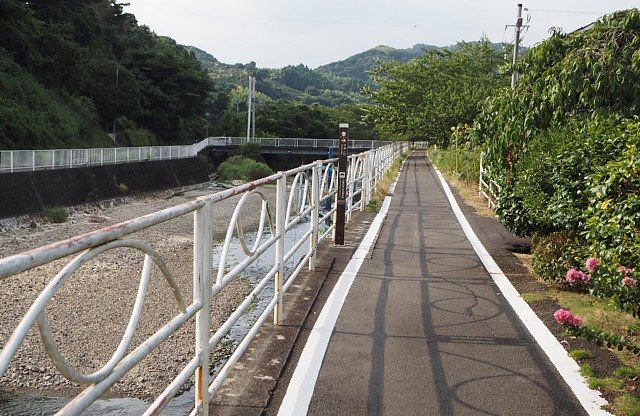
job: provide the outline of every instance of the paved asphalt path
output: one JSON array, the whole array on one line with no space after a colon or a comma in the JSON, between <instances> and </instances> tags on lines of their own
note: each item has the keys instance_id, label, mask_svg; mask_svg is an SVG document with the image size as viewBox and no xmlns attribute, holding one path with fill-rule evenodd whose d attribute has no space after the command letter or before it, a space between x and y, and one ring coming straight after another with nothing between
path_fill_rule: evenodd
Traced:
<instances>
[{"instance_id":1,"label":"paved asphalt path","mask_svg":"<svg viewBox=\"0 0 640 416\"><path fill-rule=\"evenodd\" d=\"M317 379L308 411L309 415L581 415L587 414L501 294L474 251L457 221L436 175L424 156L414 154L408 158L398 180L388 213L378 239L357 274L336 323Z\"/></svg>"}]
</instances>

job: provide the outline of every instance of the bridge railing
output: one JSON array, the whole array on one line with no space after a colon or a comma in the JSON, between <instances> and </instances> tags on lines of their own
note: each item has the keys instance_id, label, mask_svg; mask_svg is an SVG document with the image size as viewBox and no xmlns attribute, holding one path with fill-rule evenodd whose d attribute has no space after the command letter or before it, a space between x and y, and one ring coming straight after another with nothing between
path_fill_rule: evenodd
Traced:
<instances>
[{"instance_id":1,"label":"bridge railing","mask_svg":"<svg viewBox=\"0 0 640 416\"><path fill-rule=\"evenodd\" d=\"M15 356L32 328L37 327L48 356L62 376L73 383L88 386L56 414L79 414L142 361L179 331L189 331L195 345L195 353L144 414L158 414L193 378L195 395L192 414L208 414L208 403L257 332L272 314L275 325L282 321L284 295L304 268L314 269L318 243L334 234L337 190L336 158L310 164L220 192L205 196L150 214L18 254L0 259L0 284L20 284L20 274L46 264L62 268L55 276L46 278L48 282L24 315L15 317L17 325L0 350L0 379L11 368L22 368ZM64 287L87 284L86 274L115 288L122 284L106 272L99 276L101 267L92 268L91 264L113 250L132 252L140 256L141 265L130 265L140 273L138 292L131 304L122 303L121 308L132 311L119 345L104 365L90 375L80 372L64 358L56 342L49 319L50 308ZM348 186L349 191L348 218L355 209L365 209L381 176L408 146L397 143L349 157ZM192 258L192 271L187 276L175 274L170 266L175 265L162 250L162 241L147 241L143 233L152 227L166 226L172 221L193 216L192 253L181 253L180 258ZM221 325L212 323L210 312L225 288L245 273L258 260L267 266L251 291ZM213 373L210 355L243 315L255 307L260 295L269 302L217 373ZM154 323L162 319L156 332L142 332L138 327L150 286L162 282L167 287L178 312L170 317L154 317ZM219 259L213 253L213 224L221 219L215 205L233 197L239 197L228 226ZM243 213L247 211L248 200L260 207L257 231L252 237L243 231ZM231 251L234 239L241 246L243 255L233 260ZM266 196L275 184L275 202ZM78 304L86 303L87 299L71 299ZM284 245L287 238L294 241L291 247ZM4 325L10 325L11 319L3 318ZM107 302L118 302L118 298L109 298ZM285 267L288 262L296 266Z\"/></svg>"},{"instance_id":2,"label":"bridge railing","mask_svg":"<svg viewBox=\"0 0 640 416\"><path fill-rule=\"evenodd\" d=\"M121 147L111 148L83 149L24 150L0 151L0 173L7 173L42 170L63 169L92 166L162 160L192 157L197 154L191 144L182 146Z\"/></svg>"},{"instance_id":3,"label":"bridge railing","mask_svg":"<svg viewBox=\"0 0 640 416\"><path fill-rule=\"evenodd\" d=\"M0 150L0 173L7 173L42 170L62 169L113 164L142 162L194 157L207 146L238 146L247 142L247 138L235 137L210 137L191 145L168 146L132 147L98 148L94 149L63 149L41 150ZM282 138L257 138L250 140L262 146L285 147L298 147L321 148L338 147L338 140L328 139ZM387 141L363 140L351 140L350 145L351 149L370 149L382 147L392 143Z\"/></svg>"},{"instance_id":4,"label":"bridge railing","mask_svg":"<svg viewBox=\"0 0 640 416\"><path fill-rule=\"evenodd\" d=\"M320 139L298 138L254 138L249 140L245 137L210 137L197 144L199 151L208 146L239 146L249 142L257 143L261 146L280 147L287 147L320 148L339 147L339 139ZM353 149L372 149L377 148L391 144L391 141L367 140L350 140L349 147Z\"/></svg>"}]
</instances>

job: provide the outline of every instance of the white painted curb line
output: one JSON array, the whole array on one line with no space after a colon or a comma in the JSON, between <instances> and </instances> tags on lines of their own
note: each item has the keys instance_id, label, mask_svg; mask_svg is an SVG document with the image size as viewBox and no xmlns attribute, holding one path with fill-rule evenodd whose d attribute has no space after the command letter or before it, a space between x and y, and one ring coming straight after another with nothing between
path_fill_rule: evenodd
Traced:
<instances>
[{"instance_id":1,"label":"white painted curb line","mask_svg":"<svg viewBox=\"0 0 640 416\"><path fill-rule=\"evenodd\" d=\"M471 243L476 253L502 293L523 323L551 361L589 415L597 416L612 415L600 408L609 403L601 397L599 392L589 389L577 363L569 356L567 352L545 325L520 295L481 243L462 212L440 171L436 169L437 174L453 210L467 238Z\"/></svg>"}]
</instances>

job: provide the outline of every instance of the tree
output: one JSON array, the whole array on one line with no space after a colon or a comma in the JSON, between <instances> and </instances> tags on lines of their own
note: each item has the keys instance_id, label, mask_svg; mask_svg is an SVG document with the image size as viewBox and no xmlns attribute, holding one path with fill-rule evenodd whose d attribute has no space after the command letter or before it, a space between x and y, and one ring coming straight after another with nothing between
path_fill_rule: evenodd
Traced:
<instances>
[{"instance_id":1,"label":"tree","mask_svg":"<svg viewBox=\"0 0 640 416\"><path fill-rule=\"evenodd\" d=\"M496 173L500 172L512 177L514 164L531 139L536 135L549 129L565 125L571 118L606 116L610 114L618 114L626 117L637 114L640 109L640 83L637 78L640 68L640 12L636 9L626 11L620 11L604 17L588 29L568 34L555 30L549 39L526 52L523 62L519 64L520 82L515 90L506 89L487 100L478 118L487 144L486 149L487 161Z\"/></svg>"},{"instance_id":2,"label":"tree","mask_svg":"<svg viewBox=\"0 0 640 416\"><path fill-rule=\"evenodd\" d=\"M365 92L375 104L367 106L367 120L374 123L381 132L399 137L426 136L436 138L441 144L447 144L451 127L460 123L471 123L478 112L478 103L509 83L508 79L499 73L499 66L505 63L502 52L484 39L479 42L459 42L455 48L447 50L429 50L420 58L405 63L391 62L381 63L372 73L372 78L379 88L365 88Z\"/></svg>"}]
</instances>

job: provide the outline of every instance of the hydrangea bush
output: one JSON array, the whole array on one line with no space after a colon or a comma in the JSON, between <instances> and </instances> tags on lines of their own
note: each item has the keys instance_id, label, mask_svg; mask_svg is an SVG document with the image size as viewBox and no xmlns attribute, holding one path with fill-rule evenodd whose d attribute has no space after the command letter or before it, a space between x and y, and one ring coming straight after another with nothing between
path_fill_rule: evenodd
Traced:
<instances>
[{"instance_id":1,"label":"hydrangea bush","mask_svg":"<svg viewBox=\"0 0 640 416\"><path fill-rule=\"evenodd\" d=\"M614 269L604 266L598 258L592 257L586 261L585 267L587 272L570 268L566 275L566 282L572 289L587 291L593 295L613 300L618 307L632 313L634 317L639 318L640 300L640 288L638 288L638 276L634 270L626 266L621 265ZM616 348L620 350L626 349L640 356L640 346L629 342L622 336L585 326L582 319L563 309L559 309L554 314L555 320L563 326L568 334L594 341L599 345L605 345L610 348Z\"/></svg>"},{"instance_id":2,"label":"hydrangea bush","mask_svg":"<svg viewBox=\"0 0 640 416\"><path fill-rule=\"evenodd\" d=\"M590 294L602 298L608 298L619 308L631 313L636 318L640 317L640 288L638 288L638 275L633 269L623 265L613 268L606 266L597 258L591 257L586 262L585 266L586 272L581 270L571 269L567 271L565 281L567 286L575 290L588 292Z\"/></svg>"}]
</instances>

